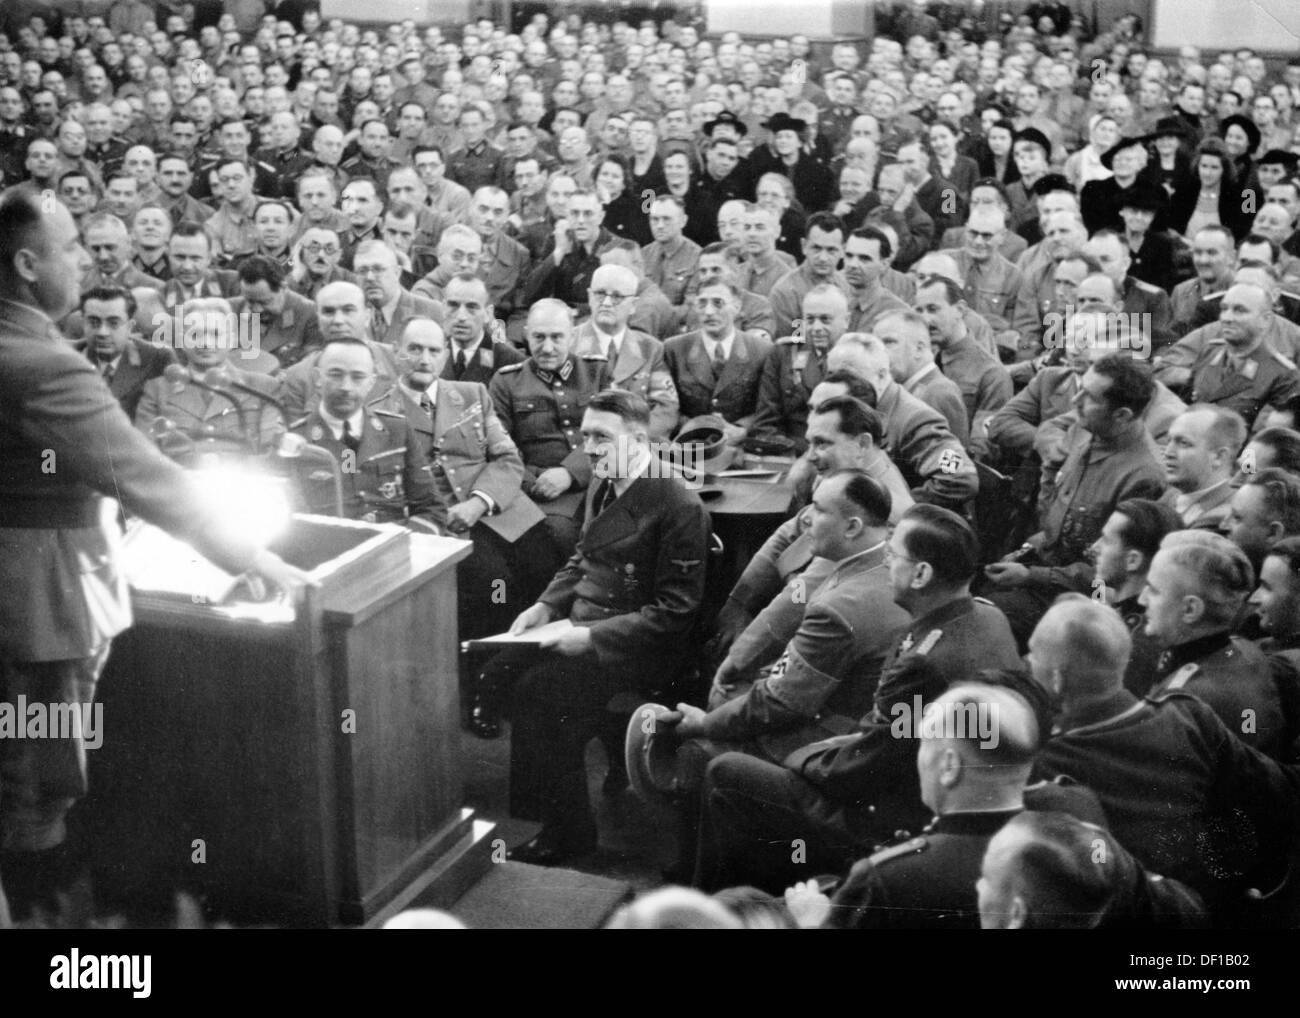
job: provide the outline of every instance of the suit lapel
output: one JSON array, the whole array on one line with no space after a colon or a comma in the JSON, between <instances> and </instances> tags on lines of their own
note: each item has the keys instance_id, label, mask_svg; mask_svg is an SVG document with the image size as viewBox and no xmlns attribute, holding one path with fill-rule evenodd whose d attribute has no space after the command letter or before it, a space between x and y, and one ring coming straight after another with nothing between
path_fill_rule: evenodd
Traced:
<instances>
[{"instance_id":1,"label":"suit lapel","mask_svg":"<svg viewBox=\"0 0 1300 1018\"><path fill-rule=\"evenodd\" d=\"M613 373L615 380L621 382L635 375L644 363L644 358L640 343L635 340L631 329L625 331L624 337Z\"/></svg>"},{"instance_id":2,"label":"suit lapel","mask_svg":"<svg viewBox=\"0 0 1300 1018\"><path fill-rule=\"evenodd\" d=\"M691 369L690 374L699 379L713 378L712 364L703 333L699 332L692 344L687 358ZM716 388L718 381L715 377L714 382Z\"/></svg>"},{"instance_id":3,"label":"suit lapel","mask_svg":"<svg viewBox=\"0 0 1300 1018\"><path fill-rule=\"evenodd\" d=\"M749 358L747 338L743 333L736 331L731 352L724 366L721 379L716 380L716 390L720 390L740 377Z\"/></svg>"},{"instance_id":4,"label":"suit lapel","mask_svg":"<svg viewBox=\"0 0 1300 1018\"><path fill-rule=\"evenodd\" d=\"M456 389L439 381L437 387L434 428L433 433L440 446L446 433L456 427L463 413L464 403L463 398Z\"/></svg>"}]
</instances>

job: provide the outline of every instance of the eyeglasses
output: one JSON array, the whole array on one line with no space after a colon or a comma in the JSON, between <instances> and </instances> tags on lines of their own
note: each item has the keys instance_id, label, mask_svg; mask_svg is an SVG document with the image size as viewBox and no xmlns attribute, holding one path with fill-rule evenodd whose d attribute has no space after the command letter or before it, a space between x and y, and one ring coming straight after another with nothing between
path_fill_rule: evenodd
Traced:
<instances>
[{"instance_id":1,"label":"eyeglasses","mask_svg":"<svg viewBox=\"0 0 1300 1018\"><path fill-rule=\"evenodd\" d=\"M600 290L589 290L590 297L598 303L610 302L616 305L634 298L636 294L625 294Z\"/></svg>"},{"instance_id":2,"label":"eyeglasses","mask_svg":"<svg viewBox=\"0 0 1300 1018\"><path fill-rule=\"evenodd\" d=\"M340 247L330 244L310 243L303 246L303 250L311 254L326 253L324 254L332 255L340 253Z\"/></svg>"}]
</instances>

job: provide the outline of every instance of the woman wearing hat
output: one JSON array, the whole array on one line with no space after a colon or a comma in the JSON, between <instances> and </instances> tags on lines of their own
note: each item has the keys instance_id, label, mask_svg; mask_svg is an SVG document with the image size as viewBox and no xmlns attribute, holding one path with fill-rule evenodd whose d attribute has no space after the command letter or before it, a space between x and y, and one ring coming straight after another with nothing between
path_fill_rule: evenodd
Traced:
<instances>
[{"instance_id":1,"label":"woman wearing hat","mask_svg":"<svg viewBox=\"0 0 1300 1018\"><path fill-rule=\"evenodd\" d=\"M1189 129L1185 119L1176 115L1162 118L1157 122L1153 135L1156 156L1148 165L1148 175L1151 180L1164 188L1167 198L1171 196L1192 177L1191 161L1185 148L1189 139Z\"/></svg>"},{"instance_id":2,"label":"woman wearing hat","mask_svg":"<svg viewBox=\"0 0 1300 1018\"><path fill-rule=\"evenodd\" d=\"M1223 119L1219 125L1219 135L1233 164L1234 178L1239 184L1243 193L1252 188L1258 197L1259 189L1254 167L1254 154L1258 151L1262 138L1259 128L1250 118L1240 114L1234 114ZM1262 203L1257 196L1257 205Z\"/></svg>"},{"instance_id":3,"label":"woman wearing hat","mask_svg":"<svg viewBox=\"0 0 1300 1018\"><path fill-rule=\"evenodd\" d=\"M1089 121L1089 142L1067 158L1062 171L1077 191L1093 180L1105 180L1112 176L1112 171L1102 164L1103 155L1112 148L1119 139L1119 125L1115 119L1105 114L1095 114Z\"/></svg>"},{"instance_id":4,"label":"woman wearing hat","mask_svg":"<svg viewBox=\"0 0 1300 1018\"><path fill-rule=\"evenodd\" d=\"M1166 229L1154 228L1167 202L1167 197L1161 186L1140 178L1120 199L1120 215L1124 225L1123 236L1129 249L1131 264L1128 274L1168 292L1179 279L1175 271L1176 245Z\"/></svg>"},{"instance_id":5,"label":"woman wearing hat","mask_svg":"<svg viewBox=\"0 0 1300 1018\"><path fill-rule=\"evenodd\" d=\"M1233 160L1223 141L1217 138L1207 138L1198 148L1193 160L1193 174L1171 199L1168 215L1171 228L1190 240L1203 226L1220 224L1231 230L1238 243L1248 233L1251 216L1243 212L1242 190L1237 181Z\"/></svg>"},{"instance_id":6,"label":"woman wearing hat","mask_svg":"<svg viewBox=\"0 0 1300 1018\"><path fill-rule=\"evenodd\" d=\"M1149 162L1146 136L1123 136L1101 156L1101 164L1113 174L1110 178L1086 183L1080 192L1080 204L1084 223L1090 235L1101 229L1110 229L1121 233L1123 229L1123 221L1120 214L1122 200L1136 184Z\"/></svg>"},{"instance_id":7,"label":"woman wearing hat","mask_svg":"<svg viewBox=\"0 0 1300 1018\"><path fill-rule=\"evenodd\" d=\"M766 173L775 172L788 177L794 185L795 197L809 214L829 208L835 192L834 181L827 166L804 151L803 141L807 128L807 122L783 113L776 113L765 124L771 135L771 142L754 150L747 159L749 177L756 182Z\"/></svg>"}]
</instances>

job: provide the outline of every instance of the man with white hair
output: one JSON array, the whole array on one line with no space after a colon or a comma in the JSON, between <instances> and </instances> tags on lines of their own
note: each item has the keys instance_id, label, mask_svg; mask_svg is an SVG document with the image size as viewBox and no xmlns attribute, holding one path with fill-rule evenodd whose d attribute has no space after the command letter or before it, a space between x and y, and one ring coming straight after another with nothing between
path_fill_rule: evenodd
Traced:
<instances>
[{"instance_id":1,"label":"man with white hair","mask_svg":"<svg viewBox=\"0 0 1300 1018\"><path fill-rule=\"evenodd\" d=\"M872 334L851 332L843 334L826 359L829 370L847 370L867 381L877 392L877 410L885 419L885 451L913 486L913 495L920 501L951 507L961 506L978 492L978 478L973 464L939 412L920 401L893 379L888 351L879 338Z\"/></svg>"},{"instance_id":2,"label":"man with white hair","mask_svg":"<svg viewBox=\"0 0 1300 1018\"><path fill-rule=\"evenodd\" d=\"M201 452L205 447L238 448L260 453L272 449L286 425L276 405L234 388L230 385L252 388L268 397L274 394L277 385L270 377L240 368L234 355L240 348L239 319L225 298L202 298L185 303L181 313L173 318L169 335L172 349L183 355L185 373L183 378L157 377L146 383L135 413L135 424L143 433L153 435L158 419L167 421L194 443L186 452ZM232 393L230 397L209 391L213 385Z\"/></svg>"},{"instance_id":3,"label":"man with white hair","mask_svg":"<svg viewBox=\"0 0 1300 1018\"><path fill-rule=\"evenodd\" d=\"M575 353L580 357L605 360L609 366L609 383L612 387L633 392L645 399L650 408L650 438L665 441L677 426L679 401L675 385L665 359L663 343L651 335L629 327L628 323L634 308L638 280L634 272L624 266L609 264L600 266L593 274L589 291L591 317L577 329L574 341Z\"/></svg>"}]
</instances>

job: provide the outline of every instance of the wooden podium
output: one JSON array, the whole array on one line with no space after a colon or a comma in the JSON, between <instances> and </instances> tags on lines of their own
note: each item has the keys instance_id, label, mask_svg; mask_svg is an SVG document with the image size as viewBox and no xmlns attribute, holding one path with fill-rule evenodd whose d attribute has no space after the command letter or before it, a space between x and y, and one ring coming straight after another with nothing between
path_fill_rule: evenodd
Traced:
<instances>
[{"instance_id":1,"label":"wooden podium","mask_svg":"<svg viewBox=\"0 0 1300 1018\"><path fill-rule=\"evenodd\" d=\"M134 590L135 626L117 640L100 686L105 742L89 759L91 793L87 809L97 886L125 904L183 888L198 894L211 914L239 923L324 926L375 922L419 896L422 903L450 905L489 865L486 834L463 804L458 758L459 722L456 563L470 553L466 541L412 535L401 527L297 515L286 539L273 544L276 551L320 581L295 611L286 605L212 605L199 595Z\"/></svg>"}]
</instances>

